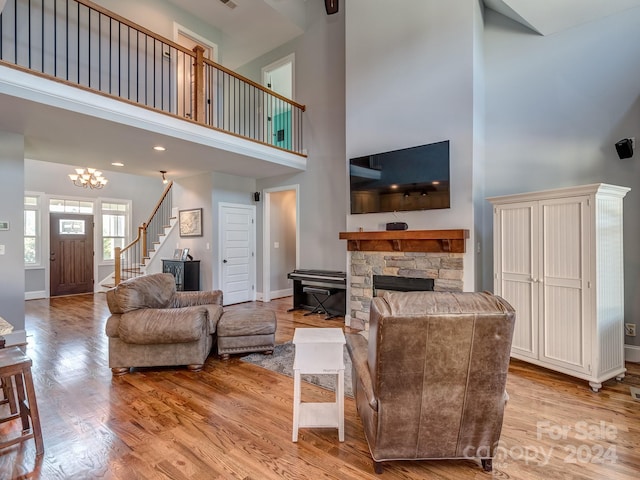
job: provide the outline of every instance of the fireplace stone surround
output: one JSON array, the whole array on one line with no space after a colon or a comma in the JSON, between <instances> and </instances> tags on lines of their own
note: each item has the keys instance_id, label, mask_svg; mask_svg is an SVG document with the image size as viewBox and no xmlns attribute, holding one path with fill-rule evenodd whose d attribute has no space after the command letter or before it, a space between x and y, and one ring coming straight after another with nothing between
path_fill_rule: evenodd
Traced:
<instances>
[{"instance_id":1,"label":"fireplace stone surround","mask_svg":"<svg viewBox=\"0 0 640 480\"><path fill-rule=\"evenodd\" d=\"M463 260L465 249L465 241L468 236L468 230L436 230L430 231L370 232L341 232L339 238L348 240L347 248L349 252L349 298L347 322L348 326L360 330L368 330L370 304L374 295L373 275L383 275L413 278L433 278L435 291L463 291Z\"/></svg>"}]
</instances>

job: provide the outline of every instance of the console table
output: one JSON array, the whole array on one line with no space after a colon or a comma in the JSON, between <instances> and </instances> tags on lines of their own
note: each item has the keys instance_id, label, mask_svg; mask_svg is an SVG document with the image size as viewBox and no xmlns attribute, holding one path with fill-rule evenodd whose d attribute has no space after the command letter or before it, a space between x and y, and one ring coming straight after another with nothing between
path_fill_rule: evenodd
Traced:
<instances>
[{"instance_id":1,"label":"console table","mask_svg":"<svg viewBox=\"0 0 640 480\"><path fill-rule=\"evenodd\" d=\"M198 260L187 261L162 259L163 266L162 273L170 273L174 275L176 282L176 291L198 291L200 288L200 261Z\"/></svg>"},{"instance_id":2,"label":"console table","mask_svg":"<svg viewBox=\"0 0 640 480\"><path fill-rule=\"evenodd\" d=\"M345 339L342 329L338 328L296 328L294 333L293 342L295 346L295 356L293 368L294 376L293 432L292 441L297 443L299 427L332 428L337 428L340 443L344 441L344 371L345 367L343 354ZM301 374L328 374L337 375L336 390L336 399L334 403L328 402L314 403L301 401Z\"/></svg>"}]
</instances>

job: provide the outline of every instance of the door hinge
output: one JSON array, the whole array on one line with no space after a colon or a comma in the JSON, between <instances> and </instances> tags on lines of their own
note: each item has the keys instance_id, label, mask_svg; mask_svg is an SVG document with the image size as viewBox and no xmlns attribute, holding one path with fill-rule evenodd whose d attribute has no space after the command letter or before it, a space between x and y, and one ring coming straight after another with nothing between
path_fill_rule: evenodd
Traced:
<instances>
[{"instance_id":1,"label":"door hinge","mask_svg":"<svg viewBox=\"0 0 640 480\"><path fill-rule=\"evenodd\" d=\"M252 292L254 290L255 288L255 287L253 284L251 287Z\"/></svg>"},{"instance_id":2,"label":"door hinge","mask_svg":"<svg viewBox=\"0 0 640 480\"><path fill-rule=\"evenodd\" d=\"M255 256L255 252L251 252L251 256L254 257Z\"/></svg>"}]
</instances>

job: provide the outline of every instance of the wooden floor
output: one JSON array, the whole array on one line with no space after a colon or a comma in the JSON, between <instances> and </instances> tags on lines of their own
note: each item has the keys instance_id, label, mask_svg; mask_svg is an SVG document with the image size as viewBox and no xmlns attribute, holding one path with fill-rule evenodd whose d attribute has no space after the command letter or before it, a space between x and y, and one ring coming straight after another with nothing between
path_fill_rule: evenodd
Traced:
<instances>
[{"instance_id":1,"label":"wooden floor","mask_svg":"<svg viewBox=\"0 0 640 480\"><path fill-rule=\"evenodd\" d=\"M107 339L103 331L108 314L103 294L26 301L27 354L34 360L34 377L43 428L45 455L36 460L33 441L0 451L0 479L18 478L65 479L375 479L506 479L637 479L640 475L640 403L631 399L628 384L640 386L640 364L629 364L625 382L608 381L599 394L592 393L585 382L514 361L508 381L509 400L493 474L484 473L477 461L386 462L383 475L375 475L353 399L345 399L345 443L338 442L336 429L301 429L298 443L291 442L293 379L235 359L223 363L212 355L201 373L192 373L183 368L144 369L113 379L107 364ZM286 313L292 299L284 299L265 304L243 304L228 308L267 308L276 310L278 320L277 343L290 341L297 326L342 326L341 318L325 322L319 315L303 317L300 312ZM333 393L305 383L306 400L331 400ZM0 425L0 439L15 433L18 425Z\"/></svg>"}]
</instances>

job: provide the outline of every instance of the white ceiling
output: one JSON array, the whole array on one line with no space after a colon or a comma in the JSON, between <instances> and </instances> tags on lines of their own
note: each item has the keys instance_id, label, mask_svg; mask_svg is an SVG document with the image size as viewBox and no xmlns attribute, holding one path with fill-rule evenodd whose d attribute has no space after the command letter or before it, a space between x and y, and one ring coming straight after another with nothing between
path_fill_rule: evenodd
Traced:
<instances>
[{"instance_id":1,"label":"white ceiling","mask_svg":"<svg viewBox=\"0 0 640 480\"><path fill-rule=\"evenodd\" d=\"M0 89L0 129L25 135L25 157L79 166L92 166L108 172L114 170L110 162L120 161L126 164L120 171L152 176L160 170L167 170L172 178L194 175L206 171L218 171L241 175L247 174L257 178L279 175L299 170L262 159L253 159L240 153L231 153L203 142L188 140L194 136L164 134L152 128L135 128L102 118L94 113L84 115L80 107L73 111L54 105L48 106L22 98L15 98ZM324 0L232 0L237 6L232 10L217 0L167 0L224 32L222 63L231 68L241 65L300 35L306 26L306 2L320 2ZM631 8L640 6L640 0L484 0L485 5L527 26L537 32L546 35ZM160 155L151 150L150 146L158 143L166 145L168 151ZM348 0L342 0L340 7L343 11Z\"/></svg>"},{"instance_id":2,"label":"white ceiling","mask_svg":"<svg viewBox=\"0 0 640 480\"><path fill-rule=\"evenodd\" d=\"M589 22L632 8L640 6L640 0L483 0L486 6L524 25L542 35L548 35L582 24Z\"/></svg>"},{"instance_id":3,"label":"white ceiling","mask_svg":"<svg viewBox=\"0 0 640 480\"><path fill-rule=\"evenodd\" d=\"M224 33L221 64L231 69L235 69L304 33L306 25L306 0L231 0L226 4L219 0L168 0L169 2L201 19ZM236 5L230 9L229 5Z\"/></svg>"}]
</instances>

